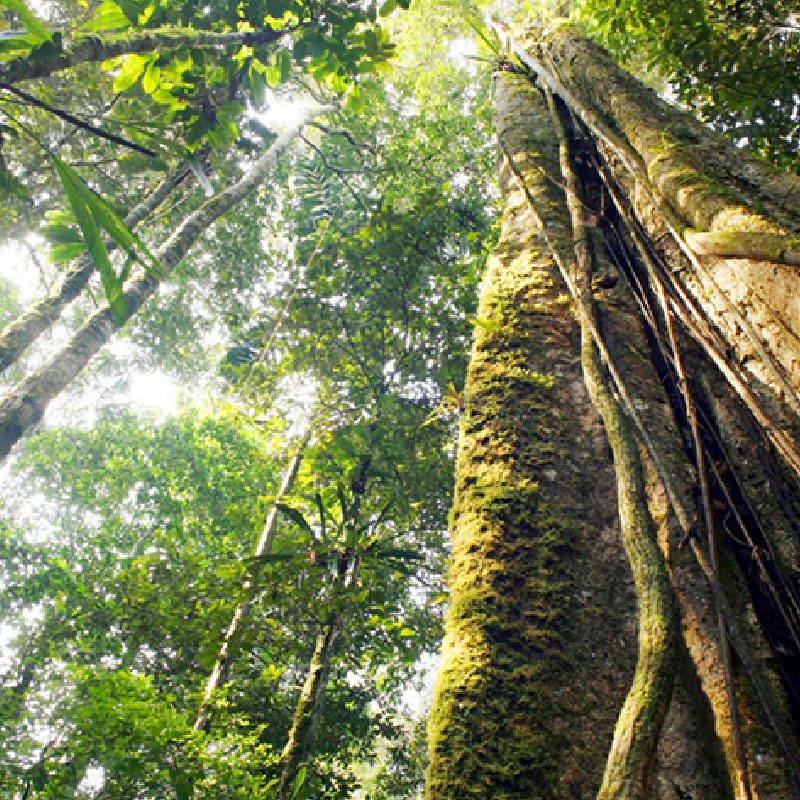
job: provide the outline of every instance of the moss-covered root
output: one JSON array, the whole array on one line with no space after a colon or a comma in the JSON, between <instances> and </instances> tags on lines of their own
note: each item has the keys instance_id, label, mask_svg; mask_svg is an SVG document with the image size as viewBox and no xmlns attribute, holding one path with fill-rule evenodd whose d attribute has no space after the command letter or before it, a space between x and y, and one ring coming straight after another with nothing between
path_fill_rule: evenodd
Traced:
<instances>
[{"instance_id":1,"label":"moss-covered root","mask_svg":"<svg viewBox=\"0 0 800 800\"><path fill-rule=\"evenodd\" d=\"M678 621L668 574L650 513L641 454L627 415L614 396L610 378L603 365L595 340L599 335L597 312L591 289L592 255L588 241L578 180L572 159L566 129L560 117L553 96L549 95L550 110L559 140L560 161L572 226L574 256L571 281L581 332L581 360L588 392L601 416L614 458L622 539L634 577L638 607L639 651L633 682L619 716L597 800L646 800L650 795L650 787L661 729L671 699L678 642Z\"/></svg>"}]
</instances>

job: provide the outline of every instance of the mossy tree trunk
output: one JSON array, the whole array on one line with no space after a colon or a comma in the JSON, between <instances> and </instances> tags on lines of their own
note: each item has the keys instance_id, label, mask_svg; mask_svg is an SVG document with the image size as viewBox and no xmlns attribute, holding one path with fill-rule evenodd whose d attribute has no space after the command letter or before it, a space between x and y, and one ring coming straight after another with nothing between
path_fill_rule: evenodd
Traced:
<instances>
[{"instance_id":1,"label":"mossy tree trunk","mask_svg":"<svg viewBox=\"0 0 800 800\"><path fill-rule=\"evenodd\" d=\"M102 307L88 318L63 348L6 394L0 402L0 460L4 459L12 448L29 429L41 420L48 406L90 362L112 337L158 290L162 280L169 277L208 227L261 187L272 173L279 158L292 144L308 120L329 108L321 107L310 111L281 134L269 148L253 163L245 174L187 216L155 252L161 270L141 269L126 283L123 295L126 305L125 314L116 316L108 305Z\"/></svg>"},{"instance_id":2,"label":"mossy tree trunk","mask_svg":"<svg viewBox=\"0 0 800 800\"><path fill-rule=\"evenodd\" d=\"M619 70L604 53L566 28L537 32L517 53L498 83L498 131L504 211L501 240L483 279L474 346L466 383L452 519L451 601L430 729L429 800L475 798L800 798L796 721L800 716L798 419L798 389L800 276L791 265L800 223L800 181L740 155Z\"/></svg>"}]
</instances>

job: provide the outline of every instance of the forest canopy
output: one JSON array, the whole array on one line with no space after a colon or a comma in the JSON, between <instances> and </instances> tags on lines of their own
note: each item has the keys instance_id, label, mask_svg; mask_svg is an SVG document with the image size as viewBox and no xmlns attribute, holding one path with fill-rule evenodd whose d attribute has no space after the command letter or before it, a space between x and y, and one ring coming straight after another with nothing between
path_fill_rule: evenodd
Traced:
<instances>
[{"instance_id":1,"label":"forest canopy","mask_svg":"<svg viewBox=\"0 0 800 800\"><path fill-rule=\"evenodd\" d=\"M800 798L800 524L800 311L797 307L800 18L790 2L474 2L467 0L236 0L0 0L0 457L5 459L0 524L0 793L14 800L81 798L459 800L464 798L593 797L645 800L656 784L662 797Z\"/></svg>"}]
</instances>

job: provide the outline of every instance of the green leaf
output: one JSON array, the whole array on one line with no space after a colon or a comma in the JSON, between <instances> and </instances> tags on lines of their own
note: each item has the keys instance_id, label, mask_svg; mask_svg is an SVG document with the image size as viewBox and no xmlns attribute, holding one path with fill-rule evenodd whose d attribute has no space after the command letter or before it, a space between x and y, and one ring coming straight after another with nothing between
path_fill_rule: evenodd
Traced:
<instances>
[{"instance_id":1,"label":"green leaf","mask_svg":"<svg viewBox=\"0 0 800 800\"><path fill-rule=\"evenodd\" d=\"M85 249L83 241L69 243L59 244L52 247L49 254L49 261L54 264L62 263L73 259L83 253Z\"/></svg>"},{"instance_id":2,"label":"green leaf","mask_svg":"<svg viewBox=\"0 0 800 800\"><path fill-rule=\"evenodd\" d=\"M170 778L177 800L190 800L193 794L193 783L186 774L177 770L170 770Z\"/></svg>"},{"instance_id":3,"label":"green leaf","mask_svg":"<svg viewBox=\"0 0 800 800\"><path fill-rule=\"evenodd\" d=\"M278 57L278 65L280 77L280 82L283 83L290 77L292 69L292 60L288 50L284 49L280 53Z\"/></svg>"},{"instance_id":4,"label":"green leaf","mask_svg":"<svg viewBox=\"0 0 800 800\"><path fill-rule=\"evenodd\" d=\"M253 106L257 109L262 107L266 101L266 90L267 86L266 81L262 73L251 66L249 77L249 86L252 97Z\"/></svg>"},{"instance_id":5,"label":"green leaf","mask_svg":"<svg viewBox=\"0 0 800 800\"><path fill-rule=\"evenodd\" d=\"M126 17L132 25L136 25L138 23L140 15L146 3L138 2L134 0L114 0L115 4L118 5Z\"/></svg>"},{"instance_id":6,"label":"green leaf","mask_svg":"<svg viewBox=\"0 0 800 800\"><path fill-rule=\"evenodd\" d=\"M336 488L337 496L340 506L342 518L342 521L345 521L348 517L348 511L349 511L345 493L344 488L341 483L337 483Z\"/></svg>"},{"instance_id":7,"label":"green leaf","mask_svg":"<svg viewBox=\"0 0 800 800\"><path fill-rule=\"evenodd\" d=\"M54 222L47 225L42 229L42 233L45 238L50 241L58 244L79 243L82 241L78 230L74 226Z\"/></svg>"},{"instance_id":8,"label":"green leaf","mask_svg":"<svg viewBox=\"0 0 800 800\"><path fill-rule=\"evenodd\" d=\"M113 88L114 92L123 92L127 90L137 82L148 64L152 60L152 56L145 56L137 54L131 54L126 56L118 75L114 78Z\"/></svg>"},{"instance_id":9,"label":"green leaf","mask_svg":"<svg viewBox=\"0 0 800 800\"><path fill-rule=\"evenodd\" d=\"M307 773L307 767L303 766L297 773L293 782L292 797L297 797L305 781Z\"/></svg>"},{"instance_id":10,"label":"green leaf","mask_svg":"<svg viewBox=\"0 0 800 800\"><path fill-rule=\"evenodd\" d=\"M118 4L110 0L104 0L97 9L92 17L86 25L86 29L93 32L105 31L122 29L130 27L130 21Z\"/></svg>"},{"instance_id":11,"label":"green leaf","mask_svg":"<svg viewBox=\"0 0 800 800\"><path fill-rule=\"evenodd\" d=\"M101 236L95 219L90 209L91 197L95 195L83 182L75 172L57 157L53 156L54 164L70 205L83 235L84 242L100 275L107 301L118 324L122 324L127 319L127 306L122 287L122 283L116 274Z\"/></svg>"},{"instance_id":12,"label":"green leaf","mask_svg":"<svg viewBox=\"0 0 800 800\"><path fill-rule=\"evenodd\" d=\"M306 531L313 537L313 529L306 519L300 511L284 503L276 503L277 510L285 516L294 522L300 527Z\"/></svg>"},{"instance_id":13,"label":"green leaf","mask_svg":"<svg viewBox=\"0 0 800 800\"><path fill-rule=\"evenodd\" d=\"M161 69L157 67L154 60L152 60L147 64L142 81L142 88L146 93L151 95L159 88L161 76Z\"/></svg>"},{"instance_id":14,"label":"green leaf","mask_svg":"<svg viewBox=\"0 0 800 800\"><path fill-rule=\"evenodd\" d=\"M61 32L53 32L51 39L43 42L30 51L28 58L32 60L46 59L57 55L63 52L63 41Z\"/></svg>"},{"instance_id":15,"label":"green leaf","mask_svg":"<svg viewBox=\"0 0 800 800\"><path fill-rule=\"evenodd\" d=\"M29 10L23 0L0 0L0 5L16 13L20 21L25 27L28 32L28 37L29 41L35 44L40 44L51 40L51 35L44 26L42 22Z\"/></svg>"},{"instance_id":16,"label":"green leaf","mask_svg":"<svg viewBox=\"0 0 800 800\"><path fill-rule=\"evenodd\" d=\"M137 255L137 249L141 252L153 272L160 275L165 274L159 263L139 237L131 231L108 203L84 184L87 192L86 199L96 221L111 237L117 244L131 256Z\"/></svg>"},{"instance_id":17,"label":"green leaf","mask_svg":"<svg viewBox=\"0 0 800 800\"><path fill-rule=\"evenodd\" d=\"M7 168L1 154L0 155L0 197L9 196L15 196L23 199L29 197L29 191Z\"/></svg>"}]
</instances>

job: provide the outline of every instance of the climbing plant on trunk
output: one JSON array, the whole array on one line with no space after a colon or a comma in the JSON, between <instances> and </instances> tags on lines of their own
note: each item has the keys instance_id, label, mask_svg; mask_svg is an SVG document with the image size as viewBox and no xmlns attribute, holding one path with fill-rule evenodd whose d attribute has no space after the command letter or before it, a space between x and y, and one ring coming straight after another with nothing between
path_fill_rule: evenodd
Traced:
<instances>
[{"instance_id":1,"label":"climbing plant on trunk","mask_svg":"<svg viewBox=\"0 0 800 800\"><path fill-rule=\"evenodd\" d=\"M655 786L668 797L800 797L797 734L797 625L798 381L800 317L786 302L797 295L796 247L800 221L800 181L737 151L616 67L606 53L568 27L554 25L517 41L504 32L508 49L498 78L497 113L504 210L502 239L484 278L474 345L465 388L452 522L451 605L430 730L429 797L649 797ZM765 501L756 484L766 478L781 501ZM766 553L758 580L741 568ZM627 577L621 541L634 579Z\"/></svg>"}]
</instances>

